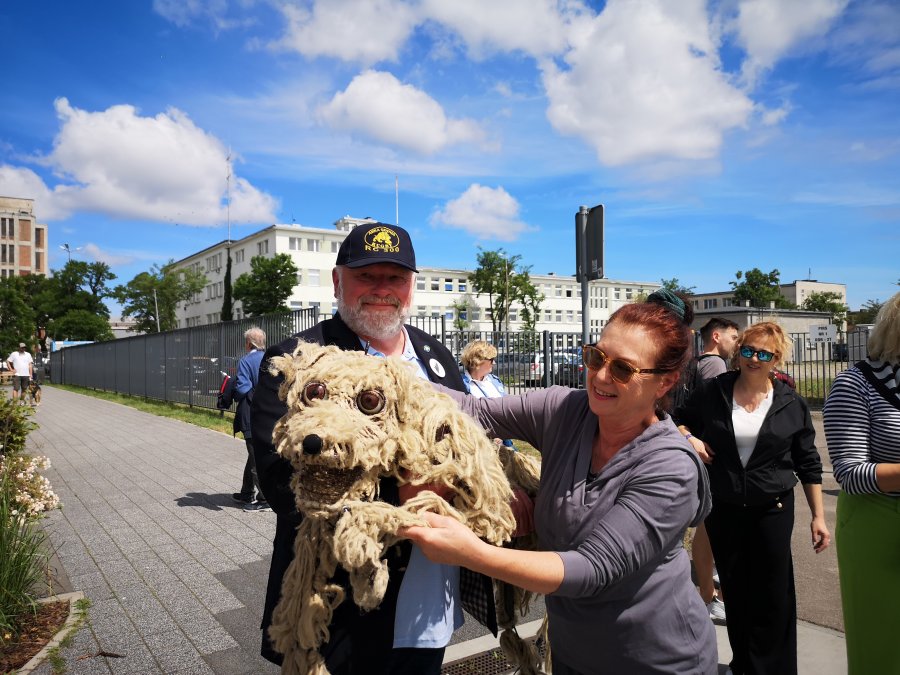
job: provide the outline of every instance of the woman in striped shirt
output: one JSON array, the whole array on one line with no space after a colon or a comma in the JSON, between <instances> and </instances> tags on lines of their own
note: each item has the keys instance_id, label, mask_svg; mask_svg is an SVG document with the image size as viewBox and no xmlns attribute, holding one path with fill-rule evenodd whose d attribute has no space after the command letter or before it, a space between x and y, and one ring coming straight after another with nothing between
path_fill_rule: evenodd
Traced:
<instances>
[{"instance_id":1,"label":"woman in striped shirt","mask_svg":"<svg viewBox=\"0 0 900 675\"><path fill-rule=\"evenodd\" d=\"M842 489L838 498L836 540L848 659L848 672L852 675L875 673L900 674L900 650L897 645L900 622L900 568L897 563L900 552L900 296L899 292L883 305L868 341L868 357L837 376L824 406L824 423L828 447L835 477Z\"/></svg>"}]
</instances>

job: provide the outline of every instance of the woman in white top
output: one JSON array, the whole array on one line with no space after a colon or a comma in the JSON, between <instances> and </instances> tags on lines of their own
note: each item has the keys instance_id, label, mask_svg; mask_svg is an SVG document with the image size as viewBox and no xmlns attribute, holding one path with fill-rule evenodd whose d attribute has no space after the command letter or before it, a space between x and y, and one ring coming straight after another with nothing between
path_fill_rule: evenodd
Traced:
<instances>
[{"instance_id":1,"label":"woman in white top","mask_svg":"<svg viewBox=\"0 0 900 675\"><path fill-rule=\"evenodd\" d=\"M462 375L467 391L476 398L499 398L505 396L507 392L502 382L492 371L497 353L497 349L490 343L480 340L470 342L464 347L460 357L464 371ZM511 448L515 448L511 440L494 439Z\"/></svg>"},{"instance_id":2,"label":"woman in white top","mask_svg":"<svg viewBox=\"0 0 900 675\"><path fill-rule=\"evenodd\" d=\"M727 372L701 385L674 415L707 466L714 505L705 523L726 599L727 629L733 655L730 666L734 675L753 674L791 675L796 673L796 603L791 552L791 537L794 520L794 488L799 478L811 512L810 530L813 548L818 553L828 547L831 537L825 522L821 488L821 460L815 445L815 434L806 402L791 388L773 375L790 345L781 327L770 321L749 326L741 337L736 359L739 370Z\"/></svg>"},{"instance_id":3,"label":"woman in white top","mask_svg":"<svg viewBox=\"0 0 900 675\"><path fill-rule=\"evenodd\" d=\"M837 507L836 541L848 659L848 672L852 675L875 673L900 673L900 651L896 645L900 623L900 568L897 561L900 548L900 296L900 292L883 304L868 342L868 357L837 376L824 405L824 425L835 478L841 486Z\"/></svg>"}]
</instances>

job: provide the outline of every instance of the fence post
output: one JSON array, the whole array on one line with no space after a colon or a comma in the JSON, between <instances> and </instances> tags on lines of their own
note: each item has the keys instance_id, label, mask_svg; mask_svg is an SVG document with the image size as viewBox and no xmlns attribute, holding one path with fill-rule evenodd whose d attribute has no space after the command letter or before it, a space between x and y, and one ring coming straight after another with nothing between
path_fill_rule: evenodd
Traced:
<instances>
[{"instance_id":1,"label":"fence post","mask_svg":"<svg viewBox=\"0 0 900 675\"><path fill-rule=\"evenodd\" d=\"M542 344L544 359L544 378L543 386L547 387L553 384L553 364L551 360L550 339L550 332L545 329L542 333L543 346Z\"/></svg>"}]
</instances>

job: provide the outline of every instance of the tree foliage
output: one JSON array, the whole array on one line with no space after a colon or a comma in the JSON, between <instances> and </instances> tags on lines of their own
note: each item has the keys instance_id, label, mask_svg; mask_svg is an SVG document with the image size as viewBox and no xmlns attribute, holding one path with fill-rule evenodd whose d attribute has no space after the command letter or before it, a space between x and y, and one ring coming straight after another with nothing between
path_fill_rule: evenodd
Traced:
<instances>
[{"instance_id":1,"label":"tree foliage","mask_svg":"<svg viewBox=\"0 0 900 675\"><path fill-rule=\"evenodd\" d=\"M450 306L454 313L453 326L455 330L459 331L466 330L471 325L471 313L477 306L473 298L467 293L450 303Z\"/></svg>"},{"instance_id":2,"label":"tree foliage","mask_svg":"<svg viewBox=\"0 0 900 675\"><path fill-rule=\"evenodd\" d=\"M776 308L792 308L793 304L781 295L780 288L780 272L776 269L764 274L759 268L754 268L745 272L741 271L736 271L736 281L729 282L734 292L734 299L742 304L746 301L750 300L750 306L760 308L768 308L773 301Z\"/></svg>"},{"instance_id":3,"label":"tree foliage","mask_svg":"<svg viewBox=\"0 0 900 675\"><path fill-rule=\"evenodd\" d=\"M847 317L848 323L854 325L874 323L875 320L884 303L877 299L873 300L869 299L858 311L848 312Z\"/></svg>"},{"instance_id":4,"label":"tree foliage","mask_svg":"<svg viewBox=\"0 0 900 675\"><path fill-rule=\"evenodd\" d=\"M115 297L122 305L122 317L132 317L136 320L135 331L144 333L171 330L177 327L176 312L178 304L187 300L202 290L207 283L207 279L203 271L195 271L190 268L176 269L172 259L167 264L162 266L155 264L149 271L140 273L126 284L117 286L114 290Z\"/></svg>"},{"instance_id":5,"label":"tree foliage","mask_svg":"<svg viewBox=\"0 0 900 675\"><path fill-rule=\"evenodd\" d=\"M288 253L280 253L270 258L263 256L255 256L250 260L251 271L240 275L235 281L233 291L234 298L242 302L244 314L250 316L257 316L265 314L289 312L285 303L291 295L296 284L296 277L299 270Z\"/></svg>"},{"instance_id":6,"label":"tree foliage","mask_svg":"<svg viewBox=\"0 0 900 675\"><path fill-rule=\"evenodd\" d=\"M494 332L499 332L505 327L510 308L515 301L522 305L524 316L530 321L532 329L539 315L540 303L544 298L533 285L530 279L530 268L519 265L521 255L509 256L502 248L495 251L478 250L476 270L469 275L469 280L476 295L486 294Z\"/></svg>"},{"instance_id":7,"label":"tree foliage","mask_svg":"<svg viewBox=\"0 0 900 675\"><path fill-rule=\"evenodd\" d=\"M695 286L688 287L683 285L677 277L674 277L670 279L661 278L660 282L662 287L675 293L680 293L689 296L694 294Z\"/></svg>"},{"instance_id":8,"label":"tree foliage","mask_svg":"<svg viewBox=\"0 0 900 675\"><path fill-rule=\"evenodd\" d=\"M232 276L232 259L229 246L227 250L227 256L226 269L223 283L224 287L223 294L223 301L221 313L221 321L225 322L233 320L233 299Z\"/></svg>"},{"instance_id":9,"label":"tree foliage","mask_svg":"<svg viewBox=\"0 0 900 675\"><path fill-rule=\"evenodd\" d=\"M18 347L19 342L30 343L34 332L35 313L26 301L25 284L26 277L15 276L11 277L0 278L0 358L4 359Z\"/></svg>"},{"instance_id":10,"label":"tree foliage","mask_svg":"<svg viewBox=\"0 0 900 675\"><path fill-rule=\"evenodd\" d=\"M108 319L83 309L76 309L69 311L53 323L53 336L59 340L70 340L107 341L114 338Z\"/></svg>"},{"instance_id":11,"label":"tree foliage","mask_svg":"<svg viewBox=\"0 0 900 675\"><path fill-rule=\"evenodd\" d=\"M841 302L841 294L831 291L813 292L801 303L801 308L810 311L828 312L831 316L831 321L836 325L842 325L847 315L849 308Z\"/></svg>"}]
</instances>

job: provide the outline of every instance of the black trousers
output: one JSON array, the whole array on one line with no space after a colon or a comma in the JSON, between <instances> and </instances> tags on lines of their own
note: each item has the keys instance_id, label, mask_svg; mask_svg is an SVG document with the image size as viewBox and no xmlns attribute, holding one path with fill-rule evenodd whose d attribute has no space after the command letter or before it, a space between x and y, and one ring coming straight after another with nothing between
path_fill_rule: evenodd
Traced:
<instances>
[{"instance_id":1,"label":"black trousers","mask_svg":"<svg viewBox=\"0 0 900 675\"><path fill-rule=\"evenodd\" d=\"M713 508L706 520L706 526L725 598L728 635L733 654L730 666L735 675L797 675L797 645L796 600L791 549L791 537L794 521L794 492L790 491L782 496L773 496L770 502L760 506L740 506L713 500Z\"/></svg>"},{"instance_id":2,"label":"black trousers","mask_svg":"<svg viewBox=\"0 0 900 675\"><path fill-rule=\"evenodd\" d=\"M259 479L257 473L255 458L252 442L252 438L245 438L245 444L247 449L248 455L243 474L242 479L241 493L255 498L264 502L265 498L260 487Z\"/></svg>"}]
</instances>

